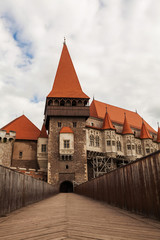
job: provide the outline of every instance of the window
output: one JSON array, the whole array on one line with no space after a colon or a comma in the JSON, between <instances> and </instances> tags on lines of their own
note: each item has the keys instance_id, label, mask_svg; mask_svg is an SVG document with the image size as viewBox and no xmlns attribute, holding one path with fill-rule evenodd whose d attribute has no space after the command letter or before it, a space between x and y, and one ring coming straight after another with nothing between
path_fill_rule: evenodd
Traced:
<instances>
[{"instance_id":1,"label":"window","mask_svg":"<svg viewBox=\"0 0 160 240\"><path fill-rule=\"evenodd\" d=\"M94 126L94 123L92 121L91 126Z\"/></svg>"},{"instance_id":2,"label":"window","mask_svg":"<svg viewBox=\"0 0 160 240\"><path fill-rule=\"evenodd\" d=\"M71 161L72 160L72 156L70 155L61 155L60 158L60 160L65 161Z\"/></svg>"},{"instance_id":3,"label":"window","mask_svg":"<svg viewBox=\"0 0 160 240\"><path fill-rule=\"evenodd\" d=\"M4 138L3 141L5 144L7 142L7 138Z\"/></svg>"},{"instance_id":4,"label":"window","mask_svg":"<svg viewBox=\"0 0 160 240\"><path fill-rule=\"evenodd\" d=\"M70 148L70 141L68 140L64 140L64 148Z\"/></svg>"},{"instance_id":5,"label":"window","mask_svg":"<svg viewBox=\"0 0 160 240\"><path fill-rule=\"evenodd\" d=\"M94 136L92 135L90 135L90 146L94 146Z\"/></svg>"},{"instance_id":6,"label":"window","mask_svg":"<svg viewBox=\"0 0 160 240\"><path fill-rule=\"evenodd\" d=\"M66 165L66 169L70 168L68 167L70 166Z\"/></svg>"},{"instance_id":7,"label":"window","mask_svg":"<svg viewBox=\"0 0 160 240\"><path fill-rule=\"evenodd\" d=\"M58 122L58 127L61 127L61 122Z\"/></svg>"},{"instance_id":8,"label":"window","mask_svg":"<svg viewBox=\"0 0 160 240\"><path fill-rule=\"evenodd\" d=\"M150 149L148 148L146 148L146 153L149 154L150 153Z\"/></svg>"},{"instance_id":9,"label":"window","mask_svg":"<svg viewBox=\"0 0 160 240\"><path fill-rule=\"evenodd\" d=\"M132 148L134 151L135 147L132 143Z\"/></svg>"},{"instance_id":10,"label":"window","mask_svg":"<svg viewBox=\"0 0 160 240\"><path fill-rule=\"evenodd\" d=\"M141 154L142 150L141 152L141 145L138 145L138 154Z\"/></svg>"},{"instance_id":11,"label":"window","mask_svg":"<svg viewBox=\"0 0 160 240\"><path fill-rule=\"evenodd\" d=\"M121 151L121 142L119 141L117 141L117 151Z\"/></svg>"},{"instance_id":12,"label":"window","mask_svg":"<svg viewBox=\"0 0 160 240\"><path fill-rule=\"evenodd\" d=\"M77 122L73 122L73 127L76 128L77 126Z\"/></svg>"},{"instance_id":13,"label":"window","mask_svg":"<svg viewBox=\"0 0 160 240\"><path fill-rule=\"evenodd\" d=\"M128 151L129 150L131 150L131 145L129 143L127 146Z\"/></svg>"},{"instance_id":14,"label":"window","mask_svg":"<svg viewBox=\"0 0 160 240\"><path fill-rule=\"evenodd\" d=\"M46 144L42 144L41 147L41 152L46 152Z\"/></svg>"},{"instance_id":15,"label":"window","mask_svg":"<svg viewBox=\"0 0 160 240\"><path fill-rule=\"evenodd\" d=\"M107 146L111 146L111 141L109 140L107 140Z\"/></svg>"},{"instance_id":16,"label":"window","mask_svg":"<svg viewBox=\"0 0 160 240\"><path fill-rule=\"evenodd\" d=\"M96 136L95 140L96 146L97 147L99 147L99 136Z\"/></svg>"},{"instance_id":17,"label":"window","mask_svg":"<svg viewBox=\"0 0 160 240\"><path fill-rule=\"evenodd\" d=\"M19 153L19 158L22 158L23 154L23 152L21 150Z\"/></svg>"},{"instance_id":18,"label":"window","mask_svg":"<svg viewBox=\"0 0 160 240\"><path fill-rule=\"evenodd\" d=\"M112 145L115 146L115 141L112 141Z\"/></svg>"}]
</instances>

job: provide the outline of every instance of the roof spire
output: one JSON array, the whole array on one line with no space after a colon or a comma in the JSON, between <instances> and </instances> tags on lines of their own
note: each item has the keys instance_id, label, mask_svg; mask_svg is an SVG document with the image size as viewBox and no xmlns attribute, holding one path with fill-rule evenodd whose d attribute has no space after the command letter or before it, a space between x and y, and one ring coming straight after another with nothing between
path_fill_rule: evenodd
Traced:
<instances>
[{"instance_id":1,"label":"roof spire","mask_svg":"<svg viewBox=\"0 0 160 240\"><path fill-rule=\"evenodd\" d=\"M65 38L64 41L63 47L56 74L52 90L51 91L47 97L66 98L80 98L89 99L89 97L83 92L81 87L75 70L69 53L67 47L67 46L65 43Z\"/></svg>"},{"instance_id":2,"label":"roof spire","mask_svg":"<svg viewBox=\"0 0 160 240\"><path fill-rule=\"evenodd\" d=\"M143 119L142 117L142 124L140 136L141 139L151 139L152 138L149 132Z\"/></svg>"},{"instance_id":3,"label":"roof spire","mask_svg":"<svg viewBox=\"0 0 160 240\"><path fill-rule=\"evenodd\" d=\"M64 36L64 40L63 44L66 45L66 38Z\"/></svg>"},{"instance_id":4,"label":"roof spire","mask_svg":"<svg viewBox=\"0 0 160 240\"><path fill-rule=\"evenodd\" d=\"M122 134L126 135L124 134L133 134L133 132L127 119L126 112L124 112L124 121L122 133Z\"/></svg>"},{"instance_id":5,"label":"roof spire","mask_svg":"<svg viewBox=\"0 0 160 240\"><path fill-rule=\"evenodd\" d=\"M115 130L115 128L112 123L108 112L107 111L107 106L106 108L106 112L105 117L103 123L103 129L105 130L106 129Z\"/></svg>"}]
</instances>

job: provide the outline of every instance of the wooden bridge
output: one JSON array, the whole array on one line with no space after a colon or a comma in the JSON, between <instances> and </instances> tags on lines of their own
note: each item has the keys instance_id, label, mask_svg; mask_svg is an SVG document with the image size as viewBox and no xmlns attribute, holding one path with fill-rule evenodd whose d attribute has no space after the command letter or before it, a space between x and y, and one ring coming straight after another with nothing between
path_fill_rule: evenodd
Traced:
<instances>
[{"instance_id":1,"label":"wooden bridge","mask_svg":"<svg viewBox=\"0 0 160 240\"><path fill-rule=\"evenodd\" d=\"M37 240L49 240L54 239L60 240L64 239L83 240L87 240L91 239L96 240L138 240L160 240L160 222L148 219L111 206L105 203L96 201L89 198L72 193L61 193L54 196L15 211L5 217L0 218L0 239L5 240Z\"/></svg>"}]
</instances>

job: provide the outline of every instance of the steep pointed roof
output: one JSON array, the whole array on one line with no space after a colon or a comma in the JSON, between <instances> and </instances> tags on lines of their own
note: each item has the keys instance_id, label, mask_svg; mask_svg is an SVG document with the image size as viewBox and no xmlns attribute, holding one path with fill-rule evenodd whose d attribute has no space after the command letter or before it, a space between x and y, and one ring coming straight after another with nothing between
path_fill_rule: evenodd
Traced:
<instances>
[{"instance_id":1,"label":"steep pointed roof","mask_svg":"<svg viewBox=\"0 0 160 240\"><path fill-rule=\"evenodd\" d=\"M106 112L105 117L103 123L103 129L111 129L115 130L115 128L112 123L108 112Z\"/></svg>"},{"instance_id":2,"label":"steep pointed roof","mask_svg":"<svg viewBox=\"0 0 160 240\"><path fill-rule=\"evenodd\" d=\"M121 125L123 125L124 121L124 113L128 114L127 115L127 119L130 126L131 127L138 129L141 129L142 122L142 118L141 117L138 113L121 108L108 104L95 100L93 100L90 106L90 116L93 117L101 119L104 119L106 112L106 107L107 105L107 110L109 114L110 118L113 123L117 123ZM148 130L149 131L156 134L157 132L145 121L144 121Z\"/></svg>"},{"instance_id":3,"label":"steep pointed roof","mask_svg":"<svg viewBox=\"0 0 160 240\"><path fill-rule=\"evenodd\" d=\"M2 128L2 130L6 130L7 133L11 131L15 131L16 133L16 139L27 140L37 140L40 134L40 130L24 115L21 116L12 121Z\"/></svg>"},{"instance_id":4,"label":"steep pointed roof","mask_svg":"<svg viewBox=\"0 0 160 240\"><path fill-rule=\"evenodd\" d=\"M126 114L125 115L123 127L122 134L125 134L123 135L128 134L133 134L133 131L131 129L129 122L128 122Z\"/></svg>"},{"instance_id":5,"label":"steep pointed roof","mask_svg":"<svg viewBox=\"0 0 160 240\"><path fill-rule=\"evenodd\" d=\"M45 124L43 122L42 128L40 133L39 138L48 138L48 136L46 130Z\"/></svg>"},{"instance_id":6,"label":"steep pointed roof","mask_svg":"<svg viewBox=\"0 0 160 240\"><path fill-rule=\"evenodd\" d=\"M62 127L62 130L61 128L60 133L73 133L72 129L69 127Z\"/></svg>"},{"instance_id":7,"label":"steep pointed roof","mask_svg":"<svg viewBox=\"0 0 160 240\"><path fill-rule=\"evenodd\" d=\"M157 140L158 143L160 143L160 127L158 127Z\"/></svg>"},{"instance_id":8,"label":"steep pointed roof","mask_svg":"<svg viewBox=\"0 0 160 240\"><path fill-rule=\"evenodd\" d=\"M76 73L74 67L69 53L67 47L65 43L64 43L60 59L54 82L53 87L51 91L47 97L58 97L63 98L61 97L68 98L85 98L89 99L89 97L83 92L81 87Z\"/></svg>"},{"instance_id":9,"label":"steep pointed roof","mask_svg":"<svg viewBox=\"0 0 160 240\"><path fill-rule=\"evenodd\" d=\"M140 136L141 139L151 139L152 138L149 132L148 131L148 130L145 123L144 122L143 120L142 124Z\"/></svg>"}]
</instances>

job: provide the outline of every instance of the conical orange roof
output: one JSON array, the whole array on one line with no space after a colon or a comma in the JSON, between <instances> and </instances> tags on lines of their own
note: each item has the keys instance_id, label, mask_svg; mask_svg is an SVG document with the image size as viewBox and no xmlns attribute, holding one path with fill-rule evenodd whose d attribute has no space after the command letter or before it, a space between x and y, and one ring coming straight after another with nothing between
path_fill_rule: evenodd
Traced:
<instances>
[{"instance_id":1,"label":"conical orange roof","mask_svg":"<svg viewBox=\"0 0 160 240\"><path fill-rule=\"evenodd\" d=\"M105 117L103 123L103 129L114 129L115 131L115 128L112 123L109 115L108 112L106 112Z\"/></svg>"},{"instance_id":2,"label":"conical orange roof","mask_svg":"<svg viewBox=\"0 0 160 240\"><path fill-rule=\"evenodd\" d=\"M152 138L149 132L146 127L145 123L143 122L142 124L140 136L141 139L151 139Z\"/></svg>"},{"instance_id":3,"label":"conical orange roof","mask_svg":"<svg viewBox=\"0 0 160 240\"><path fill-rule=\"evenodd\" d=\"M157 140L158 143L160 143L160 127L158 127Z\"/></svg>"},{"instance_id":4,"label":"conical orange roof","mask_svg":"<svg viewBox=\"0 0 160 240\"><path fill-rule=\"evenodd\" d=\"M73 133L72 129L69 127L62 127L62 130L61 128L60 133Z\"/></svg>"},{"instance_id":5,"label":"conical orange roof","mask_svg":"<svg viewBox=\"0 0 160 240\"><path fill-rule=\"evenodd\" d=\"M46 131L45 124L43 122L42 128L40 133L39 138L48 138L47 132Z\"/></svg>"},{"instance_id":6,"label":"conical orange roof","mask_svg":"<svg viewBox=\"0 0 160 240\"><path fill-rule=\"evenodd\" d=\"M89 99L89 97L83 92L81 87L76 73L70 56L66 45L64 42L63 48L60 59L54 82L52 90L47 97L58 97L63 98L61 97L68 98L85 98Z\"/></svg>"},{"instance_id":7,"label":"conical orange roof","mask_svg":"<svg viewBox=\"0 0 160 240\"><path fill-rule=\"evenodd\" d=\"M2 130L6 130L7 134L8 133L11 131L15 131L16 133L16 139L27 140L37 140L40 134L40 130L24 115L22 115L11 122L2 128Z\"/></svg>"},{"instance_id":8,"label":"conical orange roof","mask_svg":"<svg viewBox=\"0 0 160 240\"><path fill-rule=\"evenodd\" d=\"M133 132L131 128L129 123L128 122L126 114L125 115L124 121L122 134L125 134L123 135L128 134L133 134Z\"/></svg>"}]
</instances>

